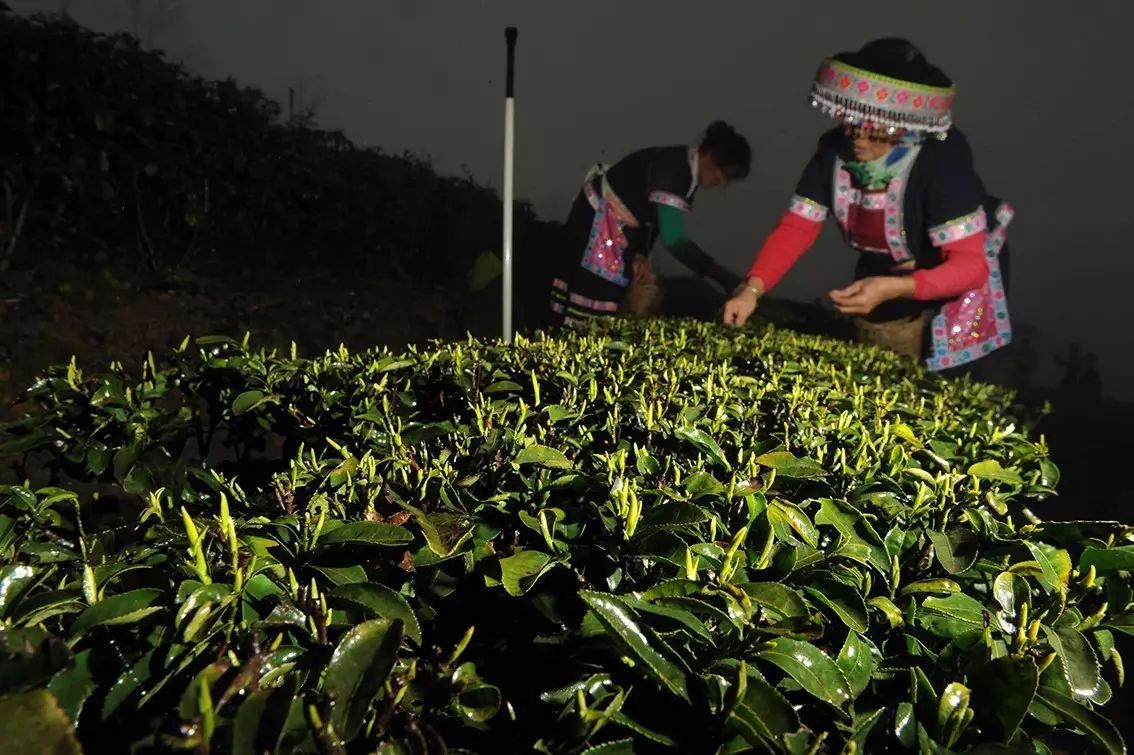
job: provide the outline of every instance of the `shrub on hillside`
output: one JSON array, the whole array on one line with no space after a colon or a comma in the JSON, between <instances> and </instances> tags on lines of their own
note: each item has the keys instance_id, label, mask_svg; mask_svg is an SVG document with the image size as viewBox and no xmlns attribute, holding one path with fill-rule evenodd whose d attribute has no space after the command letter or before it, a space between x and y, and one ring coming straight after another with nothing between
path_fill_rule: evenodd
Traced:
<instances>
[{"instance_id":1,"label":"shrub on hillside","mask_svg":"<svg viewBox=\"0 0 1134 755\"><path fill-rule=\"evenodd\" d=\"M73 364L47 373L29 392L40 408L4 427L0 452L29 476L49 471L52 487L10 485L0 497L0 711L35 710L43 729L65 737L70 719L87 750L258 752L778 752L1050 752L1045 742L1121 753L1124 745L1104 711L1124 672L1115 637L1134 629L1132 529L1107 522L1051 523L1035 517L1059 478L1042 444L1017 425L1010 395L990 386L941 382L893 355L781 330L731 331L702 323L620 321L595 332L518 340L514 347L471 341L397 353L333 351L315 359L256 351L226 337L189 341L166 362L86 374Z\"/></svg>"},{"instance_id":2,"label":"shrub on hillside","mask_svg":"<svg viewBox=\"0 0 1134 755\"><path fill-rule=\"evenodd\" d=\"M497 194L467 178L438 177L423 160L356 146L341 133L309 127L304 121L280 123L278 104L259 91L226 81L207 81L141 47L133 36L96 34L68 20L20 17L0 11L0 266L6 267L13 253L68 255L164 268L189 260L232 258L246 266L292 264L436 278L440 271L461 276L480 252L499 247L501 207ZM555 242L555 226L539 223L528 205L520 203L516 213L517 242L538 249Z\"/></svg>"}]
</instances>

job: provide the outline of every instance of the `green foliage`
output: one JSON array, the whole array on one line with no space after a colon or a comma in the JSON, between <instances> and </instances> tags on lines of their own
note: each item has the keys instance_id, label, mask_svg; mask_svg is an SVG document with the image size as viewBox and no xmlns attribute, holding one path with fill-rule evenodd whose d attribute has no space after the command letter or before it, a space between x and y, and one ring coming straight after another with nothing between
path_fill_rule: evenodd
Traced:
<instances>
[{"instance_id":1,"label":"green foliage","mask_svg":"<svg viewBox=\"0 0 1134 755\"><path fill-rule=\"evenodd\" d=\"M774 329L737 332L706 324L621 321L590 333L521 339L512 347L474 341L354 356L341 349L313 359L256 350L224 337L189 340L161 366L151 357L136 375L117 365L94 375L70 365L51 370L29 392L40 409L1 428L0 452L23 477L47 468L56 487L11 486L0 491L0 694L50 692L89 752L111 745L146 753L185 747L218 752L635 752L1050 752L1050 741L1120 753L1124 746L1105 709L1125 673L1115 636L1134 631L1132 528L1109 522L1044 522L1033 514L1059 481L1044 444L1019 427L1011 396L993 387L940 381L890 354Z\"/></svg>"},{"instance_id":2,"label":"green foliage","mask_svg":"<svg viewBox=\"0 0 1134 755\"><path fill-rule=\"evenodd\" d=\"M0 13L0 258L1 270L21 248L26 257L80 253L86 260L115 261L130 266L172 267L186 261L234 259L251 271L268 264L417 275L434 280L439 269L458 277L472 268L476 254L499 245L501 208L499 196L468 178L439 177L424 160L354 146L342 133L279 121L279 105L259 91L226 81L206 81L142 48L132 36L95 34L67 20L22 17ZM516 214L517 243L546 248L555 228L538 222L529 205L519 204Z\"/></svg>"}]
</instances>

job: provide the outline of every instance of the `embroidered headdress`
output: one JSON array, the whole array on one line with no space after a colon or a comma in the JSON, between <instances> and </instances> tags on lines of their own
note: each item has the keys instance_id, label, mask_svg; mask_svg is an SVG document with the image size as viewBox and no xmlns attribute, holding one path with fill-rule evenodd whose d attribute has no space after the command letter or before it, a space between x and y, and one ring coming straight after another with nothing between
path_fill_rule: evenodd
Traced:
<instances>
[{"instance_id":1,"label":"embroidered headdress","mask_svg":"<svg viewBox=\"0 0 1134 755\"><path fill-rule=\"evenodd\" d=\"M919 50L907 41L899 39L882 39L870 43L855 53L840 53L822 61L810 94L813 105L829 116L854 125L887 130L891 133L902 130L944 139L952 124L952 107L955 91L952 81L941 71L928 63Z\"/></svg>"}]
</instances>

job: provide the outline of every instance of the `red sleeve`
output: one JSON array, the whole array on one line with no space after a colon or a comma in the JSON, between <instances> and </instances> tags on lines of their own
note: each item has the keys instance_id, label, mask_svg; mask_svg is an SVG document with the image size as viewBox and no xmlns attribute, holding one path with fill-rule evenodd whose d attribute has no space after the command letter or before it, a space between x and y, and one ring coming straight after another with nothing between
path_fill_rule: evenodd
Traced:
<instances>
[{"instance_id":1,"label":"red sleeve","mask_svg":"<svg viewBox=\"0 0 1134 755\"><path fill-rule=\"evenodd\" d=\"M747 274L748 279L758 278L763 282L766 293L774 287L806 251L812 247L818 238L822 227L822 222L807 219L792 211L788 211L781 218L774 230L769 234Z\"/></svg>"},{"instance_id":2,"label":"red sleeve","mask_svg":"<svg viewBox=\"0 0 1134 755\"><path fill-rule=\"evenodd\" d=\"M982 231L963 239L945 244L941 247L944 258L943 262L935 268L917 271L913 275L915 286L914 299L924 301L951 299L966 292L980 287L988 278L989 270L985 254L986 233Z\"/></svg>"}]
</instances>

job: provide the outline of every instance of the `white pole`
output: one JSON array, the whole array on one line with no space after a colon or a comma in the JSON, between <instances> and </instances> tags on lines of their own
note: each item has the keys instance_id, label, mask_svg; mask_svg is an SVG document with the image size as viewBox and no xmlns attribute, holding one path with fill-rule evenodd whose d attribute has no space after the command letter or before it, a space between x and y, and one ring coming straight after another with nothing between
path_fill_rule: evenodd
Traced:
<instances>
[{"instance_id":1,"label":"white pole","mask_svg":"<svg viewBox=\"0 0 1134 755\"><path fill-rule=\"evenodd\" d=\"M503 194L503 221L502 278L503 300L502 304L503 328L503 338L506 343L511 343L513 335L513 220L514 198L514 60L515 46L518 34L516 27L508 27L506 31L507 53L507 66L505 112L504 169Z\"/></svg>"}]
</instances>

